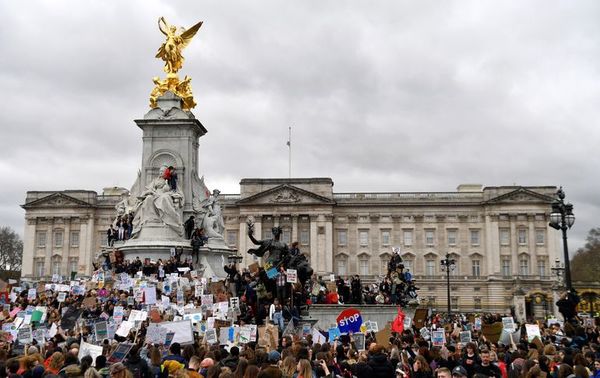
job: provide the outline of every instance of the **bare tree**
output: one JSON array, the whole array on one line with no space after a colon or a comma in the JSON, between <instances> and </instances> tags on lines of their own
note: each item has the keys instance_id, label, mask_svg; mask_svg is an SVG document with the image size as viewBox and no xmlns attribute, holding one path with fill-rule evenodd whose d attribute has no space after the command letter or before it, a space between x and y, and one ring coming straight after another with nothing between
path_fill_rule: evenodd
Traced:
<instances>
[{"instance_id":1,"label":"bare tree","mask_svg":"<svg viewBox=\"0 0 600 378\"><path fill-rule=\"evenodd\" d=\"M9 271L20 271L22 265L23 243L19 235L9 227L0 227L0 270Z\"/></svg>"}]
</instances>

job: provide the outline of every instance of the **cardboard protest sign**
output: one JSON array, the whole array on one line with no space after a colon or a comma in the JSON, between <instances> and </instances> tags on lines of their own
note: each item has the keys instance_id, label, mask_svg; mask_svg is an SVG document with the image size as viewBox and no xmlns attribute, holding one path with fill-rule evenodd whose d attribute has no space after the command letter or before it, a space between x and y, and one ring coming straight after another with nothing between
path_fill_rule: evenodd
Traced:
<instances>
[{"instance_id":1,"label":"cardboard protest sign","mask_svg":"<svg viewBox=\"0 0 600 378\"><path fill-rule=\"evenodd\" d=\"M503 317L502 320L503 328L510 332L512 332L514 331L516 327L515 326L514 321L512 317Z\"/></svg>"},{"instance_id":2,"label":"cardboard protest sign","mask_svg":"<svg viewBox=\"0 0 600 378\"><path fill-rule=\"evenodd\" d=\"M211 329L207 329L205 335L206 342L211 345L213 345L217 343L218 341L216 331L216 329L212 328Z\"/></svg>"},{"instance_id":3,"label":"cardboard protest sign","mask_svg":"<svg viewBox=\"0 0 600 378\"><path fill-rule=\"evenodd\" d=\"M31 301L35 300L37 295L37 290L36 288L32 288L28 290L28 292L27 299Z\"/></svg>"},{"instance_id":4,"label":"cardboard protest sign","mask_svg":"<svg viewBox=\"0 0 600 378\"><path fill-rule=\"evenodd\" d=\"M157 303L156 295L156 287L152 286L144 288L144 303L148 305L152 305Z\"/></svg>"},{"instance_id":5,"label":"cardboard protest sign","mask_svg":"<svg viewBox=\"0 0 600 378\"><path fill-rule=\"evenodd\" d=\"M539 325L535 324L525 324L526 331L528 342L532 342L535 337L537 337L541 340L541 335Z\"/></svg>"},{"instance_id":6,"label":"cardboard protest sign","mask_svg":"<svg viewBox=\"0 0 600 378\"><path fill-rule=\"evenodd\" d=\"M427 318L428 314L428 310L427 309L419 308L420 309L416 309L413 319L416 327L419 329L423 328L425 326L425 322Z\"/></svg>"},{"instance_id":7,"label":"cardboard protest sign","mask_svg":"<svg viewBox=\"0 0 600 378\"><path fill-rule=\"evenodd\" d=\"M248 268L250 272L254 274L258 273L259 269L259 265L256 261L255 263L249 265Z\"/></svg>"},{"instance_id":8,"label":"cardboard protest sign","mask_svg":"<svg viewBox=\"0 0 600 378\"><path fill-rule=\"evenodd\" d=\"M519 342L520 336L520 330L516 330L516 331L512 333L505 329L503 329L502 332L501 336L499 340L501 342L505 345L510 345L514 342L515 344ZM511 334L512 336L512 341L511 338Z\"/></svg>"},{"instance_id":9,"label":"cardboard protest sign","mask_svg":"<svg viewBox=\"0 0 600 378\"><path fill-rule=\"evenodd\" d=\"M80 347L78 356L79 360L84 357L88 355L93 358L92 359L92 366L95 366L95 362L97 357L102 354L103 347L91 344L90 344L82 340L80 344Z\"/></svg>"},{"instance_id":10,"label":"cardboard protest sign","mask_svg":"<svg viewBox=\"0 0 600 378\"><path fill-rule=\"evenodd\" d=\"M330 327L328 331L328 342L331 343L332 343L342 335L337 327Z\"/></svg>"},{"instance_id":11,"label":"cardboard protest sign","mask_svg":"<svg viewBox=\"0 0 600 378\"><path fill-rule=\"evenodd\" d=\"M33 341L32 329L30 325L25 325L27 326L22 326L18 329L17 336L17 340L22 344L31 344Z\"/></svg>"},{"instance_id":12,"label":"cardboard protest sign","mask_svg":"<svg viewBox=\"0 0 600 378\"><path fill-rule=\"evenodd\" d=\"M116 335L123 337L127 337L129 334L131 329L135 327L135 322L126 320L121 322L116 332Z\"/></svg>"},{"instance_id":13,"label":"cardboard protest sign","mask_svg":"<svg viewBox=\"0 0 600 378\"><path fill-rule=\"evenodd\" d=\"M377 332L379 331L378 324L376 321L367 321L366 323L365 321L366 327L366 331L369 332Z\"/></svg>"},{"instance_id":14,"label":"cardboard protest sign","mask_svg":"<svg viewBox=\"0 0 600 378\"><path fill-rule=\"evenodd\" d=\"M33 339L37 341L38 344L43 345L46 341L46 332L47 332L46 328L39 328L33 331Z\"/></svg>"},{"instance_id":15,"label":"cardboard protest sign","mask_svg":"<svg viewBox=\"0 0 600 378\"><path fill-rule=\"evenodd\" d=\"M353 340L355 346L358 351L364 351L365 349L365 334L363 333L356 333L352 334L352 342Z\"/></svg>"},{"instance_id":16,"label":"cardboard protest sign","mask_svg":"<svg viewBox=\"0 0 600 378\"><path fill-rule=\"evenodd\" d=\"M432 332L432 344L435 346L444 346L445 342L446 342L445 335L445 331L443 330L437 330Z\"/></svg>"},{"instance_id":17,"label":"cardboard protest sign","mask_svg":"<svg viewBox=\"0 0 600 378\"><path fill-rule=\"evenodd\" d=\"M379 344L387 347L390 343L391 331L390 325L388 323L386 326L375 334L377 344Z\"/></svg>"},{"instance_id":18,"label":"cardboard protest sign","mask_svg":"<svg viewBox=\"0 0 600 378\"><path fill-rule=\"evenodd\" d=\"M460 339L460 343L464 344L469 343L472 341L471 331L461 331L459 335Z\"/></svg>"},{"instance_id":19,"label":"cardboard protest sign","mask_svg":"<svg viewBox=\"0 0 600 378\"><path fill-rule=\"evenodd\" d=\"M488 341L492 343L497 343L500 337L502 332L503 326L502 322L495 322L497 323L489 324L482 324L481 327L481 332L483 336L485 336ZM479 319L481 318L476 318Z\"/></svg>"},{"instance_id":20,"label":"cardboard protest sign","mask_svg":"<svg viewBox=\"0 0 600 378\"><path fill-rule=\"evenodd\" d=\"M119 343L116 348L107 360L109 363L113 364L115 363L122 362L128 354L129 352L132 348L134 344L128 343Z\"/></svg>"},{"instance_id":21,"label":"cardboard protest sign","mask_svg":"<svg viewBox=\"0 0 600 378\"><path fill-rule=\"evenodd\" d=\"M160 323L160 326L166 328L168 332L173 332L174 334L173 343L178 343L183 345L190 344L194 343L194 337L192 324L190 320L179 320L181 321L166 322Z\"/></svg>"},{"instance_id":22,"label":"cardboard protest sign","mask_svg":"<svg viewBox=\"0 0 600 378\"><path fill-rule=\"evenodd\" d=\"M250 342L252 329L250 328L246 325L245 325L241 327L239 334L239 341L241 344L245 344L249 342Z\"/></svg>"},{"instance_id":23,"label":"cardboard protest sign","mask_svg":"<svg viewBox=\"0 0 600 378\"><path fill-rule=\"evenodd\" d=\"M145 341L147 343L163 345L166 340L166 335L168 331L166 328L159 326L161 325L150 323L147 329Z\"/></svg>"},{"instance_id":24,"label":"cardboard protest sign","mask_svg":"<svg viewBox=\"0 0 600 378\"><path fill-rule=\"evenodd\" d=\"M325 337L318 329L314 328L312 330L312 338L313 344L318 343L318 344L322 344L326 343L326 339Z\"/></svg>"},{"instance_id":25,"label":"cardboard protest sign","mask_svg":"<svg viewBox=\"0 0 600 378\"><path fill-rule=\"evenodd\" d=\"M116 323L119 324L123 321L124 313L124 308L121 306L115 306L113 310L113 318Z\"/></svg>"},{"instance_id":26,"label":"cardboard protest sign","mask_svg":"<svg viewBox=\"0 0 600 378\"><path fill-rule=\"evenodd\" d=\"M62 303L63 302L65 301L67 293L63 292L60 292L57 297L57 301Z\"/></svg>"},{"instance_id":27,"label":"cardboard protest sign","mask_svg":"<svg viewBox=\"0 0 600 378\"><path fill-rule=\"evenodd\" d=\"M83 310L74 308L75 307L68 307L62 317L60 325L62 329L73 329L75 326L77 319L80 317Z\"/></svg>"},{"instance_id":28,"label":"cardboard protest sign","mask_svg":"<svg viewBox=\"0 0 600 378\"><path fill-rule=\"evenodd\" d=\"M286 272L286 278L288 283L297 283L297 270L295 269L287 269Z\"/></svg>"},{"instance_id":29,"label":"cardboard protest sign","mask_svg":"<svg viewBox=\"0 0 600 378\"><path fill-rule=\"evenodd\" d=\"M96 297L88 297L83 300L82 305L84 307L90 309L96 306Z\"/></svg>"},{"instance_id":30,"label":"cardboard protest sign","mask_svg":"<svg viewBox=\"0 0 600 378\"><path fill-rule=\"evenodd\" d=\"M101 341L107 338L108 334L107 326L107 322L105 321L100 321L102 322L97 322L94 324L96 340Z\"/></svg>"}]
</instances>

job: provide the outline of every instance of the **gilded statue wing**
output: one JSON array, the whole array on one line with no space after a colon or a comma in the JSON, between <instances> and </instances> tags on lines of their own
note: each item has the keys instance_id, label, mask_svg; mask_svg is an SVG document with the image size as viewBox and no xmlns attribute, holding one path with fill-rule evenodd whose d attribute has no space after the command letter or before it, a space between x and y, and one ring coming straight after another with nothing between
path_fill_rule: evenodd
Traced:
<instances>
[{"instance_id":1,"label":"gilded statue wing","mask_svg":"<svg viewBox=\"0 0 600 378\"><path fill-rule=\"evenodd\" d=\"M164 17L160 17L158 21L159 30L164 34L168 36L169 26Z\"/></svg>"},{"instance_id":2,"label":"gilded statue wing","mask_svg":"<svg viewBox=\"0 0 600 378\"><path fill-rule=\"evenodd\" d=\"M180 36L182 39L181 49L182 49L188 45L191 40L197 32L202 25L204 23L201 21L196 24L190 28L184 31Z\"/></svg>"}]
</instances>

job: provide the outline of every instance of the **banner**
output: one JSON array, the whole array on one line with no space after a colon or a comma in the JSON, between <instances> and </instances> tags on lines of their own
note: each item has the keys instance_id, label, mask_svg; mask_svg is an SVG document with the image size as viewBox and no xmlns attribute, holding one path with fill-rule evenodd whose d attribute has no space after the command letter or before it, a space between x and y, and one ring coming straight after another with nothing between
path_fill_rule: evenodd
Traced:
<instances>
[{"instance_id":1,"label":"banner","mask_svg":"<svg viewBox=\"0 0 600 378\"><path fill-rule=\"evenodd\" d=\"M95 362L97 357L102 354L103 349L102 346L99 346L88 343L82 340L80 344L80 347L78 356L79 360L88 355L92 357L92 366L95 366Z\"/></svg>"}]
</instances>

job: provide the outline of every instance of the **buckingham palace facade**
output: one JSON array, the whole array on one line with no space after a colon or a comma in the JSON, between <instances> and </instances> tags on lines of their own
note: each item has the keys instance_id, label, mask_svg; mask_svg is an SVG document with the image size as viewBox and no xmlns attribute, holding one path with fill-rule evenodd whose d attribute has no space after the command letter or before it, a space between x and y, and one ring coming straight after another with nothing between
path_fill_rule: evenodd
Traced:
<instances>
[{"instance_id":1,"label":"buckingham palace facade","mask_svg":"<svg viewBox=\"0 0 600 378\"><path fill-rule=\"evenodd\" d=\"M243 265L254 262L252 257L244 252L253 246L247 235L247 220L254 217L256 238L271 238L271 227L280 226L283 230L282 238L286 242L298 241L300 250L307 255L316 274L343 276L360 275L364 282L376 282L384 275L394 247L399 247L404 263L416 279L422 306L443 311L446 307L446 273L441 271L440 261L448 253L456 262L456 269L450 273L452 310L508 312L513 304L513 295L517 289L526 293L530 312L540 315L553 313L551 288L556 279L550 272L551 264L562 256L558 233L547 225L556 186L522 186L484 187L480 185L461 185L453 192L369 192L336 193L331 178L293 178L289 179L245 178L240 181L240 194L221 194L225 229L224 236L227 244L239 250L244 257ZM106 230L114 218L114 206L119 200L122 189L112 187L100 195L89 191L28 192L24 208L26 212L23 271L24 277L38 277L75 271L82 275L91 274L91 261L106 247Z\"/></svg>"}]
</instances>

